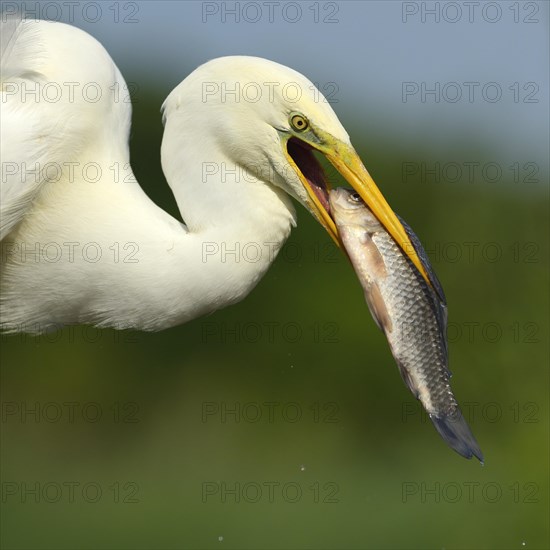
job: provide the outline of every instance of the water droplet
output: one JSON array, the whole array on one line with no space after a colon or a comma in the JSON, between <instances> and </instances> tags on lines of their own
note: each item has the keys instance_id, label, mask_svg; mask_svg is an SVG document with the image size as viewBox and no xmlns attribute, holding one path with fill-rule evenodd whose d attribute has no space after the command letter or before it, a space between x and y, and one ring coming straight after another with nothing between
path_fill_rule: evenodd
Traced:
<instances>
[{"instance_id":1,"label":"water droplet","mask_svg":"<svg viewBox=\"0 0 550 550\"><path fill-rule=\"evenodd\" d=\"M219 542L223 542L224 538L223 536L219 536L218 539Z\"/></svg>"},{"instance_id":2,"label":"water droplet","mask_svg":"<svg viewBox=\"0 0 550 550\"><path fill-rule=\"evenodd\" d=\"M305 471L306 469L305 465L302 464L300 467L300 471Z\"/></svg>"}]
</instances>

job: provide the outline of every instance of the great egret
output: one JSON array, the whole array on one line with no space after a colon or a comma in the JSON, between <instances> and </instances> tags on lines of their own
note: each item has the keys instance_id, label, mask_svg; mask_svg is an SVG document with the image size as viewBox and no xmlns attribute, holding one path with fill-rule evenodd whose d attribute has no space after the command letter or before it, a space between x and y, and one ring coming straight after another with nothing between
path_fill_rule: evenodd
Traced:
<instances>
[{"instance_id":1,"label":"great egret","mask_svg":"<svg viewBox=\"0 0 550 550\"><path fill-rule=\"evenodd\" d=\"M70 323L88 323L103 327L161 330L239 301L248 294L268 268L297 219L289 194L305 206L338 243L338 233L328 211L326 181L312 151L322 152L360 195L425 276L424 270L405 231L362 164L336 114L313 84L298 72L268 60L242 56L216 58L199 67L171 92L162 107L165 128L161 152L163 169L186 225L181 224L154 204L135 181L129 162L130 100L125 80L100 42L78 28L60 23L9 19L2 24L2 207L1 211L2 267L1 319L4 330L39 332ZM253 257L241 254L248 243L254 243Z\"/></svg>"}]
</instances>

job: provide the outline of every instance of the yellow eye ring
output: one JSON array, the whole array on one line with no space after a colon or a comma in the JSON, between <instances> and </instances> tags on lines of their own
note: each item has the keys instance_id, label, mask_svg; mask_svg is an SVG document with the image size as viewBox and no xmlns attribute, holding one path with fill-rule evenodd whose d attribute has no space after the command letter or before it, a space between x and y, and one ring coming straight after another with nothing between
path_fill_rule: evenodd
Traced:
<instances>
[{"instance_id":1,"label":"yellow eye ring","mask_svg":"<svg viewBox=\"0 0 550 550\"><path fill-rule=\"evenodd\" d=\"M290 116L290 122L292 126L296 131L300 132L304 131L308 128L309 124L307 119L303 116L299 114L295 114Z\"/></svg>"}]
</instances>

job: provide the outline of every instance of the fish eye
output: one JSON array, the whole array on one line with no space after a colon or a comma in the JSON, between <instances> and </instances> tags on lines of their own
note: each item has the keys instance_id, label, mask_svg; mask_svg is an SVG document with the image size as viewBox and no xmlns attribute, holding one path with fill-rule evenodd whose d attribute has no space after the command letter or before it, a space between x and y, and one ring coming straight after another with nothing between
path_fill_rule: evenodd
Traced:
<instances>
[{"instance_id":1,"label":"fish eye","mask_svg":"<svg viewBox=\"0 0 550 550\"><path fill-rule=\"evenodd\" d=\"M361 197L358 193L354 193L350 195L350 200L353 202L358 203L362 201Z\"/></svg>"},{"instance_id":2,"label":"fish eye","mask_svg":"<svg viewBox=\"0 0 550 550\"><path fill-rule=\"evenodd\" d=\"M307 118L300 114L293 114L290 118L290 122L292 126L296 131L301 132L307 129L309 124Z\"/></svg>"}]
</instances>

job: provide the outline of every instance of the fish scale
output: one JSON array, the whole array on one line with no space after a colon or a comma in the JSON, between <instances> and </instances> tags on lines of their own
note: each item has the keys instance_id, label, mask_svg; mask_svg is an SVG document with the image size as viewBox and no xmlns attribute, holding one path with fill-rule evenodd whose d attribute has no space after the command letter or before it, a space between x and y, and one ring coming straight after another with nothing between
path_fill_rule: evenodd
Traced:
<instances>
[{"instance_id":1,"label":"fish scale","mask_svg":"<svg viewBox=\"0 0 550 550\"><path fill-rule=\"evenodd\" d=\"M404 381L416 398L420 400L437 430L449 446L466 458L477 457L482 463L483 455L461 412L450 385L451 372L448 368L448 355L446 335L447 311L444 292L429 262L428 257L418 238L407 224L400 219L424 266L431 282L430 286L398 245L357 194L342 188L331 190L330 199L331 213L338 229L341 240L363 287L368 306L374 319L385 335Z\"/></svg>"},{"instance_id":2,"label":"fish scale","mask_svg":"<svg viewBox=\"0 0 550 550\"><path fill-rule=\"evenodd\" d=\"M385 261L388 273L387 279L379 286L386 304L392 304L394 330L385 333L393 353L397 360L403 363L420 365L414 375L421 383L427 385L433 406L431 410L424 403L429 413L444 410L449 413L457 408L457 403L450 389L446 355L438 344L442 335L436 319L436 298L419 273L412 266L412 262L405 257L393 239L385 232L377 232L371 237ZM419 318L423 320L422 324L419 323Z\"/></svg>"}]
</instances>

